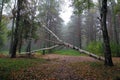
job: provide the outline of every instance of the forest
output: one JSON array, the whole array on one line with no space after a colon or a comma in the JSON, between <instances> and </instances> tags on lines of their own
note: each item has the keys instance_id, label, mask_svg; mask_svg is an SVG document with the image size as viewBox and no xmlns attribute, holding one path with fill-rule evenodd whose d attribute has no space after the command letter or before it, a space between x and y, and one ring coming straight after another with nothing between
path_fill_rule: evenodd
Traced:
<instances>
[{"instance_id":1,"label":"forest","mask_svg":"<svg viewBox=\"0 0 120 80\"><path fill-rule=\"evenodd\" d=\"M0 80L120 80L120 0L0 0Z\"/></svg>"}]
</instances>

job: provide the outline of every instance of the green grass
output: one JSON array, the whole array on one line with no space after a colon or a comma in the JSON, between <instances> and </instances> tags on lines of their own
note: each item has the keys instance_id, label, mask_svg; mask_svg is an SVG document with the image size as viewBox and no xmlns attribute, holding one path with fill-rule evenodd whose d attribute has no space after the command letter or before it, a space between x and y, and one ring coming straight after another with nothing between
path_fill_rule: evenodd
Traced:
<instances>
[{"instance_id":1,"label":"green grass","mask_svg":"<svg viewBox=\"0 0 120 80\"><path fill-rule=\"evenodd\" d=\"M29 67L33 66L37 63L40 62L38 63L42 63L46 61L42 59L16 59L4 58L0 58L0 80L7 80L12 79L10 77L12 76L10 76L13 71L17 71L21 69L25 69Z\"/></svg>"},{"instance_id":2,"label":"green grass","mask_svg":"<svg viewBox=\"0 0 120 80\"><path fill-rule=\"evenodd\" d=\"M67 50L62 50L56 51L53 53L64 55L77 56L85 56L85 54L81 54L80 52L73 50L69 49Z\"/></svg>"},{"instance_id":3,"label":"green grass","mask_svg":"<svg viewBox=\"0 0 120 80\"><path fill-rule=\"evenodd\" d=\"M4 54L4 55L9 53L9 51L0 51L0 54Z\"/></svg>"}]
</instances>

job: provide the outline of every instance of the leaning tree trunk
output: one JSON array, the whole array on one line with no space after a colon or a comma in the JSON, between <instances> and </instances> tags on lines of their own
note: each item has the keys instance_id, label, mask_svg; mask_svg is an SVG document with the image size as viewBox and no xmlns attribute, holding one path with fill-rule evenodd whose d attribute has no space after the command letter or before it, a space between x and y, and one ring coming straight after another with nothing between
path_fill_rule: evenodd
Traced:
<instances>
[{"instance_id":1,"label":"leaning tree trunk","mask_svg":"<svg viewBox=\"0 0 120 80\"><path fill-rule=\"evenodd\" d=\"M57 44L66 46L75 50L80 51L78 52L83 53L89 55L89 56L94 58L100 60L104 61L104 58L96 55L87 51L80 49L80 48L73 45L69 43L62 41L57 35L53 33L50 29L43 25L42 27L44 28L50 33L58 40ZM41 24L40 23L40 25L41 25Z\"/></svg>"},{"instance_id":2,"label":"leaning tree trunk","mask_svg":"<svg viewBox=\"0 0 120 80\"><path fill-rule=\"evenodd\" d=\"M104 49L105 63L106 66L113 66L112 58L111 53L111 51L109 39L107 28L106 20L107 12L107 0L102 0L102 4L101 13L101 22L102 20L101 25L103 33Z\"/></svg>"}]
</instances>

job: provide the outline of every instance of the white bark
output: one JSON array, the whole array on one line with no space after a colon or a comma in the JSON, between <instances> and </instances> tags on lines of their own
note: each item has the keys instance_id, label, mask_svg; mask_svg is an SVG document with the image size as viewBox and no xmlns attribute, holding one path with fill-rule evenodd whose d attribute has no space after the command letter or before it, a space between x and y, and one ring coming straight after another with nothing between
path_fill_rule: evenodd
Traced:
<instances>
[{"instance_id":1,"label":"white bark","mask_svg":"<svg viewBox=\"0 0 120 80\"><path fill-rule=\"evenodd\" d=\"M22 52L22 54L27 53L25 54L32 53L33 53L44 50L48 50L58 47L60 45L55 45L47 48L43 48L36 50L34 50L30 52Z\"/></svg>"},{"instance_id":2,"label":"white bark","mask_svg":"<svg viewBox=\"0 0 120 80\"><path fill-rule=\"evenodd\" d=\"M104 58L96 55L87 51L83 50L78 47L71 44L63 41L55 34L49 29L45 26L43 25L42 27L44 28L50 33L63 45L78 51L81 53L87 54L89 56L95 58L95 59L104 61Z\"/></svg>"}]
</instances>

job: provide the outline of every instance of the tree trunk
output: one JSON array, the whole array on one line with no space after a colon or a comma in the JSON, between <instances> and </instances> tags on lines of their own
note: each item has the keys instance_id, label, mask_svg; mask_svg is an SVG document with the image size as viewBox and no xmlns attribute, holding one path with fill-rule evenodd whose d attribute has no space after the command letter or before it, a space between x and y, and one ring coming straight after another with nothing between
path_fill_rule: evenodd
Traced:
<instances>
[{"instance_id":1,"label":"tree trunk","mask_svg":"<svg viewBox=\"0 0 120 80\"><path fill-rule=\"evenodd\" d=\"M81 35L82 31L81 33L82 30L80 22L81 22L80 15L78 15L78 33L79 43L79 47L82 48L82 41L81 37L82 39L82 33Z\"/></svg>"},{"instance_id":2,"label":"tree trunk","mask_svg":"<svg viewBox=\"0 0 120 80\"><path fill-rule=\"evenodd\" d=\"M23 27L22 25L19 29L19 37L18 48L18 52L21 53L22 44L24 43L22 43L23 39L23 33L22 35L23 31Z\"/></svg>"},{"instance_id":3,"label":"tree trunk","mask_svg":"<svg viewBox=\"0 0 120 80\"><path fill-rule=\"evenodd\" d=\"M111 53L111 51L109 39L107 28L106 20L107 12L107 0L102 0L102 4L101 13L101 18L102 22L101 25L103 33L104 49L105 47L104 51L105 61L105 65L108 66L113 66L112 58Z\"/></svg>"},{"instance_id":4,"label":"tree trunk","mask_svg":"<svg viewBox=\"0 0 120 80\"><path fill-rule=\"evenodd\" d=\"M29 39L27 47L26 52L28 52L29 57L31 54L31 39Z\"/></svg>"},{"instance_id":5,"label":"tree trunk","mask_svg":"<svg viewBox=\"0 0 120 80\"><path fill-rule=\"evenodd\" d=\"M12 46L14 39L13 37L14 33L14 28L15 16L13 16L12 27L11 38L10 47L9 54L12 54L12 50L13 44Z\"/></svg>"},{"instance_id":6,"label":"tree trunk","mask_svg":"<svg viewBox=\"0 0 120 80\"><path fill-rule=\"evenodd\" d=\"M1 1L2 3L0 11L0 32L2 32L2 16L4 4L4 0Z\"/></svg>"},{"instance_id":7,"label":"tree trunk","mask_svg":"<svg viewBox=\"0 0 120 80\"><path fill-rule=\"evenodd\" d=\"M18 53L21 53L22 43L22 34L21 34L18 44Z\"/></svg>"},{"instance_id":8,"label":"tree trunk","mask_svg":"<svg viewBox=\"0 0 120 80\"><path fill-rule=\"evenodd\" d=\"M12 10L13 19L12 22L12 27L11 36L11 40L10 45L9 52L10 56L12 54L12 50L14 38L14 33L15 21L16 17L15 13L16 15L15 10L16 0L15 0L14 7Z\"/></svg>"},{"instance_id":9,"label":"tree trunk","mask_svg":"<svg viewBox=\"0 0 120 80\"><path fill-rule=\"evenodd\" d=\"M11 58L15 58L16 57L16 53L19 39L19 32L20 22L19 24L20 20L20 12L21 8L22 0L18 0L17 3L17 11L16 22L16 26L14 34L14 40L12 46L13 46L11 50L11 54L12 52L11 57Z\"/></svg>"},{"instance_id":10,"label":"tree trunk","mask_svg":"<svg viewBox=\"0 0 120 80\"><path fill-rule=\"evenodd\" d=\"M2 4L0 14L0 25L1 27L2 17L3 10L4 4L4 0L2 0Z\"/></svg>"},{"instance_id":11,"label":"tree trunk","mask_svg":"<svg viewBox=\"0 0 120 80\"><path fill-rule=\"evenodd\" d=\"M31 52L31 41L32 41L32 26L33 24L30 26L30 31L29 31L28 45L26 51L30 53L28 55L30 56L31 54L30 52ZM33 23L33 22L32 22Z\"/></svg>"}]
</instances>

